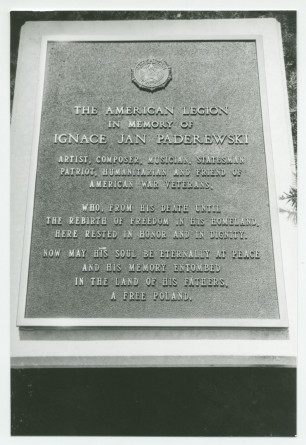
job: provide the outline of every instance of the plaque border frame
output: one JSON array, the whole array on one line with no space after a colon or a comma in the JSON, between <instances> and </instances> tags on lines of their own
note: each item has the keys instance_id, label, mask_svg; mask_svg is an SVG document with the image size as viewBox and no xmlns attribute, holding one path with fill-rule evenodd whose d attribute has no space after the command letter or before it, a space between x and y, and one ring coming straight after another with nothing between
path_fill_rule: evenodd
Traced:
<instances>
[{"instance_id":1,"label":"plaque border frame","mask_svg":"<svg viewBox=\"0 0 306 445\"><path fill-rule=\"evenodd\" d=\"M178 327L193 328L197 327L244 328L262 327L275 328L288 328L288 317L285 290L277 203L272 146L269 121L269 111L266 84L264 58L264 49L262 36L254 34L238 35L203 35L183 35L130 36L124 39L122 35L62 35L58 34L42 36L41 42L39 76L34 123L34 134L31 155L23 248L17 319L17 326L21 328L44 327L79 327L83 328L131 327L135 328L166 327ZM263 132L269 200L270 216L275 272L279 310L279 319L231 318L207 318L203 319L189 318L162 318L88 318L33 318L25 317L28 273L29 265L35 187L40 128L47 46L48 41L101 41L108 42L159 41L256 41L256 48Z\"/></svg>"}]
</instances>

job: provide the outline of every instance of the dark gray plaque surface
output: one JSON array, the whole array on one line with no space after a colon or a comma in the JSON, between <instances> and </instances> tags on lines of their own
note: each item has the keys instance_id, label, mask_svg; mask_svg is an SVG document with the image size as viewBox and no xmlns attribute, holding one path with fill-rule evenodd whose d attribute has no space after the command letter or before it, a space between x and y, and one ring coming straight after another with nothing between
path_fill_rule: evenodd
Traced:
<instances>
[{"instance_id":1,"label":"dark gray plaque surface","mask_svg":"<svg viewBox=\"0 0 306 445\"><path fill-rule=\"evenodd\" d=\"M49 41L47 45L38 152L31 242L25 310L25 319L59 319L63 318L128 319L143 319L182 319L223 320L276 320L280 318L279 302L271 221L272 206L269 189L274 179L268 176L263 120L257 44L255 40L235 41L159 41L149 42ZM143 90L132 82L131 71L138 62L149 58L163 59L172 69L172 79L165 87L153 92ZM75 114L75 106L88 106L97 108L97 114ZM144 122L163 122L172 128L141 128ZM75 224L76 218L95 218L93 224ZM155 232L155 239L140 238L140 231ZM86 143L90 135L105 135L96 143ZM79 142L64 143L64 134L79 138ZM107 114L108 106L114 112L123 106L124 114ZM144 188L143 182L155 182L159 188ZM96 211L83 211L86 204L95 204ZM77 238L67 238L68 230L77 230ZM130 122L140 121L139 128L128 128ZM120 122L120 127L109 128L109 121ZM56 237L56 230L65 231L65 238ZM97 250L108 253L103 257L94 257ZM124 251L125 258L116 258L116 251ZM99 232L111 232L111 238L104 238ZM145 252L153 250L152 258L145 258ZM117 203L122 211L115 212L113 208ZM193 114L193 108L201 107L198 114ZM89 239L85 235L86 231L94 232ZM96 223L104 217L106 225ZM185 121L191 128L181 128ZM180 143L183 135L191 135ZM67 155L70 162L61 162ZM102 285L97 285L99 279L106 282ZM129 230L133 238L125 237ZM61 251L56 259L55 250Z\"/></svg>"}]
</instances>

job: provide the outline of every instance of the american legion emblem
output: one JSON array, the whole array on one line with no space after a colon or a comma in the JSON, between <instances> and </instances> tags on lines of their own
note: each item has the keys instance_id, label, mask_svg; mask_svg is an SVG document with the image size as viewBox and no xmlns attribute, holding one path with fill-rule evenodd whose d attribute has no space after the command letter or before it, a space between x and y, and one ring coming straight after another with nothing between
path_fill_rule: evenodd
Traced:
<instances>
[{"instance_id":1,"label":"american legion emblem","mask_svg":"<svg viewBox=\"0 0 306 445\"><path fill-rule=\"evenodd\" d=\"M139 88L153 92L153 91L164 88L168 84L172 77L171 67L163 60L158 60L153 58L149 58L141 61L136 64L135 68L131 70L132 80Z\"/></svg>"}]
</instances>

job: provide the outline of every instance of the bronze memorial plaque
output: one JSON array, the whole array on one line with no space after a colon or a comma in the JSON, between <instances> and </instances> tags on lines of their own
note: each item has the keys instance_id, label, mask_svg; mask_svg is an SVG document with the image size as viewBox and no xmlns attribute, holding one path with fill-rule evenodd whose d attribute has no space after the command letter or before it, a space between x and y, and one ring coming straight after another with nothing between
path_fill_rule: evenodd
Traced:
<instances>
[{"instance_id":1,"label":"bronze memorial plaque","mask_svg":"<svg viewBox=\"0 0 306 445\"><path fill-rule=\"evenodd\" d=\"M57 37L45 38L42 48L36 127L33 149L18 326L170 326L286 327L287 323L272 155L269 136L269 117L265 97L265 69L260 38L199 40L109 41Z\"/></svg>"}]
</instances>

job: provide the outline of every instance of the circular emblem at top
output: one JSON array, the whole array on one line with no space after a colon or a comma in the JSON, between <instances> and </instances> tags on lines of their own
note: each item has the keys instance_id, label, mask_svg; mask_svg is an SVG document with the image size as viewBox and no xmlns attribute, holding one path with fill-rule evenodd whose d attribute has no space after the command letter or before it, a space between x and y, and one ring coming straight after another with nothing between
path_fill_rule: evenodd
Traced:
<instances>
[{"instance_id":1,"label":"circular emblem at top","mask_svg":"<svg viewBox=\"0 0 306 445\"><path fill-rule=\"evenodd\" d=\"M151 58L138 62L133 70L132 68L132 80L139 88L153 92L153 91L164 88L168 84L172 77L171 68L165 61L152 58Z\"/></svg>"}]
</instances>

